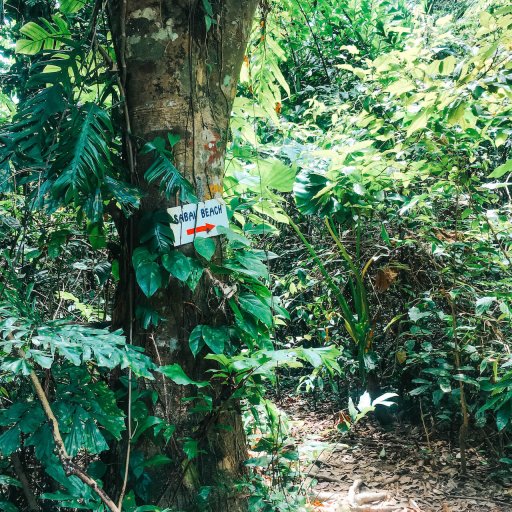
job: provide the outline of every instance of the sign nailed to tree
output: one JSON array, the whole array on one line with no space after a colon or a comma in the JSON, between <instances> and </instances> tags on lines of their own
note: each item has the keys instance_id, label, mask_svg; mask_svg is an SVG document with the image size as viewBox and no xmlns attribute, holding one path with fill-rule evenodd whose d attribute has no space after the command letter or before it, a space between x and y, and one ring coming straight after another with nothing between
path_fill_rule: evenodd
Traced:
<instances>
[{"instance_id":1,"label":"sign nailed to tree","mask_svg":"<svg viewBox=\"0 0 512 512\"><path fill-rule=\"evenodd\" d=\"M170 215L173 223L171 225L175 240L174 245L178 246L193 242L196 237L211 237L219 235L216 227L221 226L228 227L228 221L225 203L216 199L212 199L205 202L195 203L168 209Z\"/></svg>"}]
</instances>

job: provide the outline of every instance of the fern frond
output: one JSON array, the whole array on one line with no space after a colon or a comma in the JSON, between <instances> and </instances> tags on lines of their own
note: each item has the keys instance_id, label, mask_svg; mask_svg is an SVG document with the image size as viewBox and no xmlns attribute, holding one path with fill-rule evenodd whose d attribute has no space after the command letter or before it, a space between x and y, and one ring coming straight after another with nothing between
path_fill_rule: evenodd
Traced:
<instances>
[{"instance_id":1,"label":"fern frond","mask_svg":"<svg viewBox=\"0 0 512 512\"><path fill-rule=\"evenodd\" d=\"M70 119L63 131L58 149L58 157L53 166L54 176L58 176L53 184L52 191L54 197L59 198L66 204L73 202L78 205L84 203L80 198L93 196L96 198L92 204L98 204L97 193L111 167L110 151L108 141L112 138L113 130L108 114L94 103L88 103L82 108L75 108ZM96 214L100 213L96 209Z\"/></svg>"},{"instance_id":2,"label":"fern frond","mask_svg":"<svg viewBox=\"0 0 512 512\"><path fill-rule=\"evenodd\" d=\"M164 141L160 137L151 142L147 143L142 150L143 153L155 152L155 159L144 175L147 182L152 183L156 181L160 182L160 190L165 194L168 199L177 192L179 192L181 200L185 202L196 202L197 198L194 193L192 185L185 179L171 161L172 153L164 149Z\"/></svg>"}]
</instances>

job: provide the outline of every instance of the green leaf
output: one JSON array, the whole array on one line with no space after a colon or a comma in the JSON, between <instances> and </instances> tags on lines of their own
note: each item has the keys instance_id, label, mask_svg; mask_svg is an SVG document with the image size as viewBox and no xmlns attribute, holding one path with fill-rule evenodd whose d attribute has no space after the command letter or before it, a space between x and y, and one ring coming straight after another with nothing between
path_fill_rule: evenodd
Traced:
<instances>
[{"instance_id":1,"label":"green leaf","mask_svg":"<svg viewBox=\"0 0 512 512\"><path fill-rule=\"evenodd\" d=\"M211 238L204 238L196 237L194 240L194 246L198 254L204 258L208 261L210 261L214 254L216 249L216 245L215 241Z\"/></svg>"},{"instance_id":2,"label":"green leaf","mask_svg":"<svg viewBox=\"0 0 512 512\"><path fill-rule=\"evenodd\" d=\"M20 447L20 429L16 426L4 432L0 437L0 453L5 457L9 456Z\"/></svg>"},{"instance_id":3,"label":"green leaf","mask_svg":"<svg viewBox=\"0 0 512 512\"><path fill-rule=\"evenodd\" d=\"M412 120L412 121L407 129L407 133L406 134L408 138L414 133L419 130L423 129L427 126L430 114L430 109L422 109Z\"/></svg>"},{"instance_id":4,"label":"green leaf","mask_svg":"<svg viewBox=\"0 0 512 512\"><path fill-rule=\"evenodd\" d=\"M162 255L162 263L164 267L169 273L182 282L186 282L190 275L192 271L192 266L188 257L178 250L174 250L169 253Z\"/></svg>"},{"instance_id":5,"label":"green leaf","mask_svg":"<svg viewBox=\"0 0 512 512\"><path fill-rule=\"evenodd\" d=\"M108 113L93 103L87 103L83 106L72 108L70 116L66 120L60 141L58 155L52 167L52 171L56 178L52 185L52 197L65 205L70 204L83 205L83 210L90 221L97 224L101 219L103 205L102 188L105 178L112 170L111 152L109 148L110 141L113 136L113 127Z\"/></svg>"},{"instance_id":6,"label":"green leaf","mask_svg":"<svg viewBox=\"0 0 512 512\"><path fill-rule=\"evenodd\" d=\"M158 371L170 379L174 382L179 385L192 385L198 387L205 387L209 385L206 381L197 382L189 378L179 364L176 363L172 365L163 366L158 369Z\"/></svg>"},{"instance_id":7,"label":"green leaf","mask_svg":"<svg viewBox=\"0 0 512 512\"><path fill-rule=\"evenodd\" d=\"M87 226L87 231L90 243L92 248L96 250L106 248L106 238L102 224L92 223Z\"/></svg>"},{"instance_id":8,"label":"green leaf","mask_svg":"<svg viewBox=\"0 0 512 512\"><path fill-rule=\"evenodd\" d=\"M497 297L493 296L488 296L486 297L482 297L478 299L477 298L475 310L476 314L476 315L480 316L481 315L488 311L492 305L497 299Z\"/></svg>"},{"instance_id":9,"label":"green leaf","mask_svg":"<svg viewBox=\"0 0 512 512\"><path fill-rule=\"evenodd\" d=\"M413 307L409 309L408 314L409 317L411 321L416 322L421 319L427 317L431 315L431 312L427 311L420 311L418 307Z\"/></svg>"},{"instance_id":10,"label":"green leaf","mask_svg":"<svg viewBox=\"0 0 512 512\"><path fill-rule=\"evenodd\" d=\"M20 488L22 487L21 482L20 482L16 479L6 475L0 475L0 485L8 486L12 486Z\"/></svg>"},{"instance_id":11,"label":"green leaf","mask_svg":"<svg viewBox=\"0 0 512 512\"><path fill-rule=\"evenodd\" d=\"M171 148L175 146L181 139L181 135L177 134L168 133L167 138L168 136L169 145L170 143Z\"/></svg>"},{"instance_id":12,"label":"green leaf","mask_svg":"<svg viewBox=\"0 0 512 512\"><path fill-rule=\"evenodd\" d=\"M469 384L476 386L478 388L480 387L478 382L474 379L465 374L459 373L460 374L455 374L451 377L455 380Z\"/></svg>"},{"instance_id":13,"label":"green leaf","mask_svg":"<svg viewBox=\"0 0 512 512\"><path fill-rule=\"evenodd\" d=\"M241 293L238 298L238 303L241 309L252 316L256 319L261 321L269 327L272 325L273 320L272 313L270 307L263 302L256 295L249 293Z\"/></svg>"},{"instance_id":14,"label":"green leaf","mask_svg":"<svg viewBox=\"0 0 512 512\"><path fill-rule=\"evenodd\" d=\"M138 208L140 205L141 192L136 187L115 179L108 175L105 176L104 183L107 189L114 199L123 207L131 207ZM124 210L128 215L129 210Z\"/></svg>"},{"instance_id":15,"label":"green leaf","mask_svg":"<svg viewBox=\"0 0 512 512\"><path fill-rule=\"evenodd\" d=\"M505 163L495 168L494 171L489 174L488 178L500 178L506 174L512 172L512 158Z\"/></svg>"},{"instance_id":16,"label":"green leaf","mask_svg":"<svg viewBox=\"0 0 512 512\"><path fill-rule=\"evenodd\" d=\"M331 192L335 185L326 178L323 174L309 170L303 170L298 175L293 190L296 203L299 210L306 215L318 215L321 217L331 215L340 209L339 203Z\"/></svg>"},{"instance_id":17,"label":"green leaf","mask_svg":"<svg viewBox=\"0 0 512 512\"><path fill-rule=\"evenodd\" d=\"M202 328L202 335L203 339L207 346L211 349L214 354L222 354L226 343L229 339L229 330L226 326L220 327L212 327L205 325Z\"/></svg>"},{"instance_id":18,"label":"green leaf","mask_svg":"<svg viewBox=\"0 0 512 512\"><path fill-rule=\"evenodd\" d=\"M38 350L31 349L27 354L30 357L40 366L45 369L50 369L53 362L53 357L49 354L47 354Z\"/></svg>"},{"instance_id":19,"label":"green leaf","mask_svg":"<svg viewBox=\"0 0 512 512\"><path fill-rule=\"evenodd\" d=\"M139 305L136 308L136 316L137 320L142 324L143 329L148 329L151 325L157 327L161 319L161 318L157 311L147 306Z\"/></svg>"},{"instance_id":20,"label":"green leaf","mask_svg":"<svg viewBox=\"0 0 512 512\"><path fill-rule=\"evenodd\" d=\"M409 392L409 395L414 396L416 396L424 393L430 389L430 385L422 385L424 386L420 386L414 389Z\"/></svg>"},{"instance_id":21,"label":"green leaf","mask_svg":"<svg viewBox=\"0 0 512 512\"><path fill-rule=\"evenodd\" d=\"M87 0L61 0L59 4L59 10L64 13L68 14L72 14L77 12L83 8L87 4Z\"/></svg>"},{"instance_id":22,"label":"green leaf","mask_svg":"<svg viewBox=\"0 0 512 512\"><path fill-rule=\"evenodd\" d=\"M202 333L203 325L199 325L194 328L189 337L189 346L195 358L205 345Z\"/></svg>"},{"instance_id":23,"label":"green leaf","mask_svg":"<svg viewBox=\"0 0 512 512\"><path fill-rule=\"evenodd\" d=\"M499 431L501 431L506 427L510 420L510 408L508 407L503 407L497 412L496 417L496 423Z\"/></svg>"},{"instance_id":24,"label":"green leaf","mask_svg":"<svg viewBox=\"0 0 512 512\"><path fill-rule=\"evenodd\" d=\"M163 279L160 267L156 262L145 262L138 265L135 269L137 283L143 292L147 297L151 297L162 285L162 281Z\"/></svg>"},{"instance_id":25,"label":"green leaf","mask_svg":"<svg viewBox=\"0 0 512 512\"><path fill-rule=\"evenodd\" d=\"M81 408L77 408L74 413L70 431L64 439L64 444L66 449L72 458L83 448L83 441L84 435L82 419L82 413L86 413Z\"/></svg>"},{"instance_id":26,"label":"green leaf","mask_svg":"<svg viewBox=\"0 0 512 512\"><path fill-rule=\"evenodd\" d=\"M144 466L147 467L158 467L164 465L172 463L172 459L165 455L161 454L158 454L151 457L147 460L145 461Z\"/></svg>"},{"instance_id":27,"label":"green leaf","mask_svg":"<svg viewBox=\"0 0 512 512\"><path fill-rule=\"evenodd\" d=\"M59 48L62 41L70 37L70 31L65 21L57 15L53 15L54 26L48 20L40 19L40 23L44 25L44 27L32 21L28 22L20 28L20 33L27 38L21 38L16 41L16 53L28 55L34 55L43 50L54 50Z\"/></svg>"},{"instance_id":28,"label":"green leaf","mask_svg":"<svg viewBox=\"0 0 512 512\"><path fill-rule=\"evenodd\" d=\"M138 247L133 251L132 258L132 262L135 269L139 264L147 262L151 262L155 261L158 257L157 255L152 253L145 247Z\"/></svg>"},{"instance_id":29,"label":"green leaf","mask_svg":"<svg viewBox=\"0 0 512 512\"><path fill-rule=\"evenodd\" d=\"M20 373L25 376L30 375L32 369L28 362L24 359L8 357L6 357L0 365L0 369L4 371L16 374Z\"/></svg>"},{"instance_id":30,"label":"green leaf","mask_svg":"<svg viewBox=\"0 0 512 512\"><path fill-rule=\"evenodd\" d=\"M196 458L199 452L198 447L198 441L190 438L187 438L184 443L183 445L183 449L186 455L189 460Z\"/></svg>"},{"instance_id":31,"label":"green leaf","mask_svg":"<svg viewBox=\"0 0 512 512\"><path fill-rule=\"evenodd\" d=\"M189 287L191 291L195 291L196 288L202 276L204 269L200 262L196 258L189 260L191 266L191 270L190 275L186 283L188 287Z\"/></svg>"},{"instance_id":32,"label":"green leaf","mask_svg":"<svg viewBox=\"0 0 512 512\"><path fill-rule=\"evenodd\" d=\"M132 257L132 261L135 271L137 283L143 292L147 297L151 296L161 287L163 278L160 266L154 261L157 256L151 253L145 247L140 247L134 250Z\"/></svg>"},{"instance_id":33,"label":"green leaf","mask_svg":"<svg viewBox=\"0 0 512 512\"><path fill-rule=\"evenodd\" d=\"M273 189L283 193L288 193L292 191L297 173L296 167L288 165L277 159L268 159L258 161L257 172L261 181L261 187L266 188Z\"/></svg>"},{"instance_id":34,"label":"green leaf","mask_svg":"<svg viewBox=\"0 0 512 512\"><path fill-rule=\"evenodd\" d=\"M4 512L19 512L19 508L13 504L13 503L1 500L0 501L0 510L2 510Z\"/></svg>"},{"instance_id":35,"label":"green leaf","mask_svg":"<svg viewBox=\"0 0 512 512\"><path fill-rule=\"evenodd\" d=\"M92 417L86 421L84 425L83 442L83 448L87 450L91 454L98 454L109 449L109 447L105 439L98 428Z\"/></svg>"},{"instance_id":36,"label":"green leaf","mask_svg":"<svg viewBox=\"0 0 512 512\"><path fill-rule=\"evenodd\" d=\"M165 424L165 421L160 418L153 416L147 416L140 422L138 422L134 433L131 439L131 444L135 444L141 435L150 428L158 425Z\"/></svg>"},{"instance_id":37,"label":"green leaf","mask_svg":"<svg viewBox=\"0 0 512 512\"><path fill-rule=\"evenodd\" d=\"M140 221L139 231L142 233L140 237L140 243L148 245L151 251L163 253L171 250L174 244L174 235L170 226L172 219L170 215L164 210L156 210L156 211L145 213L142 217Z\"/></svg>"},{"instance_id":38,"label":"green leaf","mask_svg":"<svg viewBox=\"0 0 512 512\"><path fill-rule=\"evenodd\" d=\"M213 9L210 0L202 0L203 7L206 13L211 17L213 17Z\"/></svg>"},{"instance_id":39,"label":"green leaf","mask_svg":"<svg viewBox=\"0 0 512 512\"><path fill-rule=\"evenodd\" d=\"M206 15L204 16L205 20L206 32L209 32L210 29L212 24L212 18L208 15Z\"/></svg>"}]
</instances>

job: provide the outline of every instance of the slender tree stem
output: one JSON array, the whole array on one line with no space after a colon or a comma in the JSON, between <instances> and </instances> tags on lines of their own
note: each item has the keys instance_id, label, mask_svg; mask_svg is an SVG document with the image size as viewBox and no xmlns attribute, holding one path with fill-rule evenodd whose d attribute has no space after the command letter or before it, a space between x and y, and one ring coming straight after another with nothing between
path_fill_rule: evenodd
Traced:
<instances>
[{"instance_id":1,"label":"slender tree stem","mask_svg":"<svg viewBox=\"0 0 512 512\"><path fill-rule=\"evenodd\" d=\"M346 329L353 340L358 344L357 332L352 313L345 298L343 296L339 288L330 276L315 250L302 233L300 229L288 215L287 217L290 225L303 243L326 280L327 284L334 294L341 308Z\"/></svg>"},{"instance_id":2,"label":"slender tree stem","mask_svg":"<svg viewBox=\"0 0 512 512\"><path fill-rule=\"evenodd\" d=\"M129 474L129 468L131 451L132 431L131 420L132 398L132 371L133 370L129 369L128 378L128 395L127 418L127 423L128 437L126 453L125 467L124 474L123 483L121 491L118 502L118 506L119 512L121 512L124 498L126 493L127 485Z\"/></svg>"}]
</instances>

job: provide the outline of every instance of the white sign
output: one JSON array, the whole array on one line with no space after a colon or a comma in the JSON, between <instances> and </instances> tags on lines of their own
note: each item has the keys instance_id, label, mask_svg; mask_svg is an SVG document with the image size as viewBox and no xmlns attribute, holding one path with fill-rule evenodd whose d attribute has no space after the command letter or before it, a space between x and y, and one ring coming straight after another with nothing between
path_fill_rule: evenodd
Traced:
<instances>
[{"instance_id":1,"label":"white sign","mask_svg":"<svg viewBox=\"0 0 512 512\"><path fill-rule=\"evenodd\" d=\"M171 227L174 234L175 241L173 245L178 246L193 242L196 237L211 237L219 235L216 227L221 226L228 227L228 221L225 203L216 199L212 199L205 202L196 203L167 209L172 219Z\"/></svg>"}]
</instances>

